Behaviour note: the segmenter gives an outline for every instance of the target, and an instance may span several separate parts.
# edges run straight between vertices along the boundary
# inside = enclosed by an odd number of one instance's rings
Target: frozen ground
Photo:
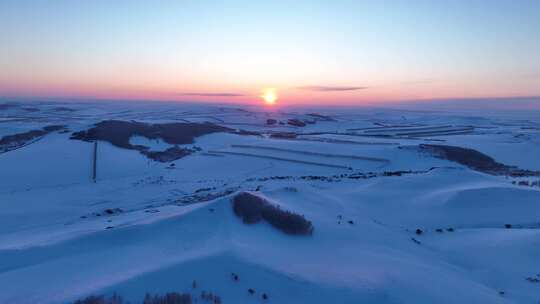
[[[58,131],[37,138],[0,155],[0,303],[69,303],[89,295],[117,293],[135,304],[147,293],[190,292],[197,300],[203,290],[219,295],[224,303],[538,303],[540,299],[540,198],[539,175],[513,177],[487,174],[414,149],[421,144],[439,144],[475,149],[504,164],[534,171],[540,170],[540,111],[532,109],[518,110],[496,109],[489,111],[447,106],[426,110],[419,106],[400,108],[313,109],[307,108],[272,109],[255,107],[153,103],[48,103],[19,104],[0,110],[0,137],[63,124],[70,132]],[[70,139],[71,133],[91,128],[97,122],[110,119],[151,123],[182,122],[213,123],[238,131],[203,135],[184,147],[197,150],[190,155],[171,162],[156,162],[139,153],[100,140],[97,150],[97,183],[92,182],[93,143]],[[232,211],[231,198],[242,191],[251,191],[290,211],[301,214],[314,224],[314,234],[306,236],[290,236],[264,222],[247,226]],[[173,146],[163,140],[132,136],[129,144],[146,146],[152,151],[164,150]],[[306,122],[304,128],[288,124],[290,119]]]

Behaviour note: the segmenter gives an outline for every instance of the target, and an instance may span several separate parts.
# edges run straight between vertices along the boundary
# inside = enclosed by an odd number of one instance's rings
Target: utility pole
[[[98,182],[97,181],[97,147],[98,143],[96,139],[94,142],[93,157],[93,174],[92,178],[94,183]]]

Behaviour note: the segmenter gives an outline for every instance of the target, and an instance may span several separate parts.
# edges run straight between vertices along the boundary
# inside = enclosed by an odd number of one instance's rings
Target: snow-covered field
[[[471,148],[492,157],[497,162],[533,172],[540,170],[540,111],[532,109],[521,111],[444,108],[427,111],[420,107],[343,109],[281,108],[272,109],[253,106],[153,103],[50,103],[17,104],[0,111],[0,138],[53,125],[65,125],[70,131],[55,131],[34,139],[16,149],[0,153],[0,303],[71,303],[86,296],[117,293],[132,303],[138,303],[147,292],[163,294],[172,291],[192,294],[197,301],[202,291],[211,291],[225,303],[536,303],[540,302],[540,198],[539,175],[523,176],[493,175],[418,151],[418,144],[435,144]],[[134,150],[121,148],[106,141],[97,142],[97,182],[92,182],[94,143],[71,139],[71,133],[91,129],[95,123],[107,120],[137,121],[150,124],[177,123],[213,123],[233,130],[203,135],[180,147],[193,149],[194,153],[171,162],[157,162]],[[312,235],[288,235],[267,223],[245,224],[233,211],[231,199],[241,191],[250,191],[289,211],[304,215],[315,227]],[[174,147],[162,138],[129,137],[129,144],[147,146],[151,152]],[[295,125],[294,121],[305,122],[305,127]]]

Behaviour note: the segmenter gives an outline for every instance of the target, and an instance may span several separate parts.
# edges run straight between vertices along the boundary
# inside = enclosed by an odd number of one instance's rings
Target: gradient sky
[[[378,101],[445,98],[468,98],[540,95],[540,0],[369,1],[200,1],[0,0],[0,96],[17,96],[156,99],[167,100],[257,102],[262,88],[275,87],[282,103],[357,103]]]

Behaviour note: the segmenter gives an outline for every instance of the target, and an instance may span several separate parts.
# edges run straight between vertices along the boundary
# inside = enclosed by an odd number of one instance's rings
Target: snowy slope
[[[197,137],[191,146],[202,150],[168,164],[153,161],[134,150],[121,149],[103,141],[98,144],[98,183],[91,182],[93,144],[69,139],[71,133],[54,132],[20,149],[0,154],[0,303],[68,303],[92,294],[121,294],[126,300],[137,303],[146,293],[188,292],[197,297],[204,289],[220,296],[224,303],[260,303],[265,292],[268,303],[534,303],[540,299],[539,283],[529,280],[539,274],[540,188],[513,184],[512,181],[540,179],[536,176],[517,178],[490,175],[416,151],[415,145],[434,142],[477,149],[503,163],[531,170],[539,169],[534,152],[538,150],[538,120],[504,115],[481,117],[473,113],[406,111],[391,109],[317,110],[333,119],[299,127],[266,125],[266,120],[313,119],[313,109],[271,111],[250,107],[200,105],[75,103],[62,105],[75,111],[55,110],[51,104],[36,104],[34,113],[12,109],[2,115],[26,120],[30,123],[1,121],[0,136],[23,132],[61,121],[72,131],[86,130],[95,123],[107,119],[137,120],[151,123],[174,122],[212,122],[235,129],[260,132],[252,135],[217,133]],[[252,191],[284,209],[303,215],[316,227],[312,236],[290,236],[263,222],[247,226],[233,212],[230,198],[242,191]],[[373,137],[350,129],[361,128],[388,128],[428,128],[462,124],[481,126],[469,134],[404,138],[400,136]],[[131,143],[147,145],[154,151],[171,147],[167,142],[132,136]],[[296,139],[270,138],[275,131],[299,133]],[[360,157],[384,159],[384,163],[366,160]],[[231,272],[239,275],[239,281],[231,279]],[[515,146],[530,152],[516,153]]]

